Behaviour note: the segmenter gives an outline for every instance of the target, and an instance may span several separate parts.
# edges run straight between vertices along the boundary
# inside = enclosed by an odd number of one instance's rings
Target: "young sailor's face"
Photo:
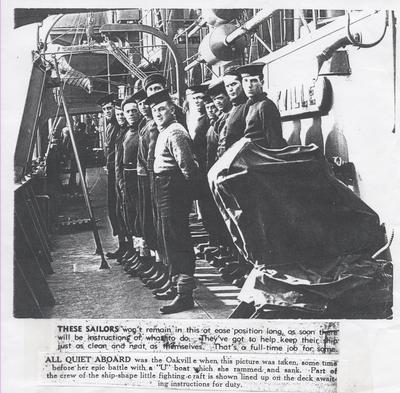
[[[136,103],[132,102],[124,105],[124,110],[123,108],[124,115],[127,121],[130,126],[132,125],[139,119],[140,115]]]
[[[187,96],[187,100],[189,104],[191,109],[194,109],[199,111],[203,109],[204,109],[204,102],[203,97],[204,99],[204,93],[192,93],[194,94],[190,94]]]
[[[216,96],[213,96],[212,98],[215,105],[219,111],[225,111],[226,108],[230,105],[230,101],[228,96],[222,93],[221,93]]]
[[[218,110],[213,102],[211,102],[206,104],[205,105],[205,106],[208,118],[211,120],[216,119],[218,116]]]
[[[158,127],[160,127],[164,126],[170,122],[174,117],[174,107],[166,101],[158,104],[156,104],[151,107],[152,111],[153,119]]]
[[[139,111],[140,112],[142,116],[148,117],[149,115],[151,118],[151,110],[149,106],[150,105],[145,104],[145,100],[144,100],[137,102]]]
[[[242,83],[243,89],[247,97],[250,98],[255,96],[263,92],[263,83],[259,75],[255,76],[243,76],[242,81]]]
[[[115,108],[115,116],[117,121],[119,125],[123,125],[124,124],[126,120],[125,119],[124,113],[121,109],[117,108]]]
[[[164,86],[160,83],[155,83],[147,87],[146,92],[146,93],[148,97],[154,94],[159,91],[160,91],[164,89]]]
[[[106,103],[102,108],[103,113],[105,118],[108,120],[109,120],[113,117],[114,113],[114,106],[110,103]]]
[[[225,88],[230,99],[231,100],[233,100],[237,98],[243,91],[242,85],[240,80],[239,80],[237,76],[231,75],[227,75],[223,77]]]

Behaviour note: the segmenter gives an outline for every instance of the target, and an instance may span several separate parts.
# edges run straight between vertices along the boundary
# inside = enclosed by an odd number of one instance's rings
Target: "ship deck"
[[[237,295],[241,290],[223,281],[217,270],[204,260],[197,260],[195,276],[197,280],[197,288],[194,293],[195,309],[171,315],[161,315],[158,308],[170,302],[157,300],[153,297],[151,291],[144,286],[139,278],[134,278],[127,274],[115,260],[108,260],[111,269],[99,270],[101,259],[99,255],[94,255],[95,245],[92,230],[87,226],[72,225],[69,231],[57,230],[52,237],[52,267],[55,273],[46,278],[55,299],[55,305],[45,309],[45,318],[78,318],[82,319],[97,318],[134,319],[138,318],[203,319],[227,318],[238,304]],[[99,232],[104,250],[115,250],[118,241],[113,237],[107,215],[107,175],[104,169],[100,167],[87,169],[87,181],[94,214],[98,223]],[[58,222],[66,222],[89,217],[82,197],[64,198],[60,200],[60,208],[58,212]]]

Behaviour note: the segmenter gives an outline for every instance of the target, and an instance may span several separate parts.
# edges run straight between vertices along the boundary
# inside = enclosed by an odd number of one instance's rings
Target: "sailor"
[[[215,159],[217,155],[218,142],[219,138],[215,130],[215,124],[219,117],[220,113],[211,97],[207,94],[204,99],[205,103],[206,112],[209,119],[209,128],[206,135],[207,143],[207,150],[206,167],[207,173],[211,167],[215,163]]]
[[[115,94],[110,94],[98,100],[97,104],[100,105],[103,113],[106,124],[104,145],[105,149],[107,176],[107,182],[108,212],[110,223],[112,228],[113,236],[118,236],[119,245],[116,251],[106,253],[106,256],[111,259],[116,259],[122,256],[126,251],[127,245],[124,239],[124,235],[121,223],[116,214],[117,208],[116,180],[115,177],[115,140],[119,129],[118,124],[115,118],[115,111],[114,107],[115,99]]]
[[[221,154],[218,154],[218,147],[221,143],[220,141],[224,136],[224,131],[226,120],[232,107],[229,97],[225,88],[222,78],[210,83],[208,91],[209,96],[211,97],[217,109],[219,110],[220,114],[214,125],[214,131],[217,136],[218,141],[215,147],[216,154],[214,156],[210,155],[208,164],[210,168]],[[210,149],[211,152],[211,146]]]
[[[189,134],[193,142],[193,151],[198,164],[199,164],[200,174],[206,181],[206,170],[207,148],[207,139],[206,137],[209,126],[209,121],[206,113],[204,101],[205,92],[207,91],[207,86],[201,85],[194,85],[186,88],[186,100],[188,103],[187,122]]]
[[[160,308],[160,313],[169,314],[191,309],[195,306],[192,293],[195,287],[194,275],[195,267],[195,257],[189,229],[189,214],[192,204],[192,183],[197,175],[198,167],[193,155],[191,139],[186,129],[175,120],[175,107],[170,96],[166,90],[162,90],[148,97],[146,103],[151,107],[154,120],[160,133],[157,140],[155,148],[154,170],[155,176],[156,194],[160,215],[163,242],[171,276],[176,284],[177,294],[171,304]]]
[[[232,245],[231,238],[224,222],[212,196],[207,180],[207,188],[203,203],[203,221],[209,234],[209,245],[203,249],[204,257],[211,262],[218,258],[226,258],[230,257],[230,249]],[[232,107],[222,79],[219,79],[209,84],[208,93],[219,113],[218,117],[209,128],[207,132],[207,153],[206,168],[207,172],[214,164],[218,157],[218,148],[225,125],[226,120]]]
[[[245,127],[242,135],[253,140],[265,147],[277,149],[285,147],[286,143],[282,136],[282,131],[280,113],[275,105],[267,96],[263,91],[263,70],[264,64],[258,63],[238,67],[236,71],[241,75],[243,91],[248,98],[242,110],[247,113],[245,120]],[[244,284],[245,278],[252,268],[240,254],[237,261],[232,261],[227,263],[219,269],[223,279],[230,282],[240,287]],[[229,141],[233,134],[234,139],[240,137],[239,128],[244,124],[239,122],[244,118],[237,119],[237,134],[231,124],[235,118],[231,119],[229,133],[227,130],[228,145],[225,140],[225,146],[229,145]],[[229,117],[226,123],[229,125]],[[233,79],[225,79],[228,81]]]
[[[204,227],[208,233],[209,241],[208,245],[212,247],[219,246],[218,235],[219,229],[216,223],[219,213],[215,207],[215,203],[212,197],[208,184],[207,174],[208,170],[207,165],[207,136],[210,126],[209,120],[206,112],[204,100],[207,85],[194,85],[186,89],[186,100],[188,103],[190,116],[187,117],[188,129],[190,135],[193,142],[193,149],[195,157],[199,165],[199,174],[195,198],[198,200],[199,209]],[[215,103],[213,104],[216,112]],[[215,144],[217,146],[217,139]]]
[[[143,88],[145,91],[147,96],[149,97],[153,94],[157,92],[162,90],[167,89],[167,81],[164,76],[158,73],[154,73],[146,77],[143,83]],[[183,112],[181,107],[174,103],[176,120],[186,128],[187,127],[186,122],[185,116]]]
[[[237,67],[233,66],[228,68],[224,73],[223,79],[226,91],[232,104],[232,108],[226,120],[224,137],[220,139],[219,150],[219,156],[221,155],[238,140],[243,137],[246,124],[247,106],[246,104],[247,98],[243,90],[240,73],[237,71]]]
[[[209,125],[212,126],[218,118],[219,112],[210,96],[207,93],[203,98],[207,115],[209,120]]]
[[[125,98],[121,105],[128,127],[123,143],[123,155],[124,183],[125,189],[123,193],[124,196],[125,216],[128,231],[133,243],[133,247],[136,251],[130,260],[130,263],[134,263],[139,257],[139,240],[141,233],[138,218],[138,196],[137,173],[137,157],[139,138],[138,131],[138,127],[141,117],[135,100],[131,96]]]
[[[263,73],[264,63],[254,63],[238,67],[237,71],[239,72],[242,78],[242,83],[243,89],[248,99],[247,103],[248,109],[246,120],[246,124],[244,132],[244,136],[253,140],[267,148],[279,149],[288,145],[282,135],[282,129],[280,113],[276,106],[267,96],[263,91]]]
[[[125,216],[124,198],[125,186],[123,163],[123,143],[127,130],[127,123],[121,105],[123,101],[119,99],[115,101],[115,117],[118,124],[118,131],[115,140],[115,183],[117,199],[116,208],[116,215],[118,220],[121,225],[121,234],[125,237],[127,246],[126,251],[123,255],[117,258],[117,262],[121,264],[124,259],[127,259],[133,256],[135,250],[133,248],[132,240],[130,236],[128,236],[127,226]]]
[[[157,203],[155,196],[155,180],[151,162],[149,165],[150,170],[149,171],[150,187],[152,191],[153,201],[153,217],[155,221],[155,226],[157,234],[157,239],[158,249],[155,254],[156,263],[154,265],[143,272],[141,271],[137,272],[139,276],[147,285],[147,281],[164,272],[163,264],[168,268],[168,262],[165,254],[164,245],[162,240],[161,225]],[[141,84],[148,97],[165,88],[167,84],[166,80],[160,73],[155,73],[148,76]],[[176,293],[174,293],[171,281],[169,280],[165,285],[158,290],[153,291],[153,293],[157,299],[162,299],[167,300],[175,297]],[[182,110],[176,103],[174,103],[176,118],[186,128],[186,120]],[[154,152],[156,141],[158,134],[154,134],[155,137],[151,139],[149,147],[149,152]],[[135,275],[136,271],[131,271],[131,274]]]
[[[152,176],[154,156],[154,149],[155,141],[158,136],[158,130],[152,118],[150,107],[144,103],[147,97],[143,89],[139,89],[131,98],[135,101],[142,116],[142,118],[138,126],[139,138],[137,159],[138,191],[138,212],[139,222],[143,239],[143,244],[141,250],[141,258],[140,262],[130,266],[128,273],[134,276],[140,275],[143,280],[148,280],[145,285],[151,289],[161,288],[167,282],[169,277],[161,266],[161,260],[158,258],[155,262],[151,255],[151,250],[155,251],[159,248],[158,243],[154,217],[153,198],[150,183]]]

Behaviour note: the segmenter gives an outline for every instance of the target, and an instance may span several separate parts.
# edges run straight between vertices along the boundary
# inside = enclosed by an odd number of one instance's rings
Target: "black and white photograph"
[[[0,3],[1,27],[1,155],[1,325],[1,391],[7,393],[59,393],[181,391],[295,393],[398,393],[399,352],[399,272],[396,264],[400,251],[399,30],[400,8],[392,1],[259,1],[245,2],[209,1],[196,2],[80,1],[17,0]]]
[[[20,98],[22,109],[14,157],[14,314],[15,318],[39,318],[326,319],[392,319],[393,275],[391,246],[399,210],[391,195],[392,185],[399,180],[390,153],[396,141],[396,12],[388,10],[279,9],[272,8],[180,9],[171,8],[89,9],[14,8],[14,30],[31,29],[32,48],[20,57],[30,57],[30,66],[20,72],[28,87]]]

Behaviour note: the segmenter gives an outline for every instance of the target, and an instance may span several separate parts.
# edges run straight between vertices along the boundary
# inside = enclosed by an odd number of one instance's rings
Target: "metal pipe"
[[[188,59],[189,55],[189,47],[188,49],[189,43],[188,34],[185,34],[185,51],[186,59]]]
[[[318,10],[313,10],[313,30],[316,30],[318,25]]]
[[[39,125],[36,129],[36,154],[38,158],[41,158],[42,154],[41,141],[40,129]]]
[[[45,37],[43,41],[44,45],[43,47],[45,52],[47,48],[47,40],[51,30],[52,30],[55,25],[65,14],[60,14],[62,15],[58,15],[58,16],[52,24],[48,30]]]
[[[111,91],[111,85],[110,81],[111,83],[110,74],[110,63],[109,52],[107,52],[107,57],[106,55],[107,63],[107,74],[108,88],[108,92],[110,95]]]
[[[198,57],[198,58],[194,60],[190,63],[184,68],[184,72],[185,70],[186,72],[190,70],[198,64],[204,62],[201,58],[202,57]]]
[[[108,49],[104,46],[105,47],[94,48],[93,46],[89,48],[90,47],[83,46],[79,48],[75,46],[68,50],[62,51],[49,51],[44,54],[49,55],[55,54],[59,55],[70,54],[72,53],[74,54],[93,53],[106,53]],[[157,47],[162,48],[167,47],[169,46],[162,44],[158,44],[160,45],[154,44],[156,45],[135,45],[136,50],[137,49],[150,48],[155,48]],[[134,45],[134,42],[130,43]],[[130,49],[132,46],[131,44]]]
[[[207,24],[206,20],[201,20],[193,30],[188,33],[188,38],[190,38],[200,30]]]
[[[301,9],[296,10],[296,11],[303,25],[308,31],[308,33],[311,33],[311,30],[305,18],[304,13],[302,9]]]
[[[174,40],[174,41],[176,40],[183,35],[187,33],[193,28],[197,25],[198,21],[197,19],[196,21],[195,21],[189,26],[178,34],[175,35]]]
[[[260,11],[252,18],[237,29],[231,33],[226,37],[225,42],[228,45],[237,39],[248,33],[248,32],[252,30],[260,24],[266,19],[271,16],[274,11],[274,8],[265,8]]]
[[[254,35],[254,36],[259,43],[270,52],[272,52],[272,50],[257,34],[256,32]]]
[[[40,47],[40,28],[43,26],[43,22],[37,24],[36,37],[36,47],[39,51]]]
[[[109,269],[109,265],[105,259],[103,250],[96,222],[92,208],[86,183],[83,173],[75,139],[71,122],[62,87],[60,87],[60,96],[64,111],[67,123],[69,134],[74,155],[76,161],[77,167],[81,181],[82,189],[92,227],[94,238],[96,245],[96,254],[100,254],[101,258],[101,262],[100,269]],[[53,56],[57,76],[61,81],[58,63],[55,56]]]

